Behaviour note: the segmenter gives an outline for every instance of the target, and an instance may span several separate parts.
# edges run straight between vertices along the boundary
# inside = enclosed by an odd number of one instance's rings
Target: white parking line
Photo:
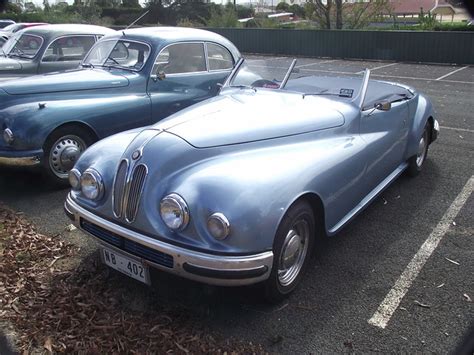
[[[469,67],[470,66],[467,66],[460,68],[451,72],[436,79],[438,81],[439,81],[458,72],[460,72],[460,71],[465,69]]]
[[[474,130],[462,128],[451,127],[445,126],[440,126],[441,129],[445,129],[450,130],[459,131],[463,132],[474,133]]]
[[[296,68],[300,68],[303,67],[315,65],[324,64],[335,62],[338,60],[336,59],[334,60],[329,60],[318,62],[311,63],[299,65],[296,66]]]
[[[462,208],[474,189],[474,174],[467,182],[463,189],[448,209],[438,224],[433,230],[427,239],[410,262],[378,308],[374,314],[368,321],[369,324],[382,328],[386,327],[391,317],[397,308],[413,282],[421,270],[428,259],[432,254]]]
[[[372,73],[372,71],[388,67],[393,66],[399,64],[399,63],[394,62],[396,63],[392,63],[376,67],[370,69],[371,71]],[[365,69],[364,71],[361,71],[355,74],[363,74],[365,73]]]

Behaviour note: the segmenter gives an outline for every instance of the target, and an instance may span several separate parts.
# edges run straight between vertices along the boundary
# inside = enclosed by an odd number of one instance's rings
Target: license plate
[[[101,248],[102,254],[102,259],[105,264],[114,269],[121,272],[126,275],[144,283],[149,284],[149,272],[148,267],[141,262],[137,260],[128,257],[122,254],[104,247]]]

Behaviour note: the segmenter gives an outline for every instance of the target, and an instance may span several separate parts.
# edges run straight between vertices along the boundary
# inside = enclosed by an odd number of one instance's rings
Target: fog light
[[[12,130],[8,128],[6,128],[3,132],[3,138],[6,143],[11,144],[12,144],[14,140],[14,136]]]
[[[226,217],[221,213],[213,213],[209,218],[207,222],[207,227],[209,231],[214,238],[218,240],[223,240],[229,235],[230,231],[230,224]]]

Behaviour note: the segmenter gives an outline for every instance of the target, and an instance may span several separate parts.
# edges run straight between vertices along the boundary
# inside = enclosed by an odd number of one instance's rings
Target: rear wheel
[[[312,208],[306,201],[298,201],[291,207],[285,215],[277,231],[274,243],[274,259],[271,274],[264,284],[266,299],[272,302],[279,302],[289,295],[297,286],[306,268],[312,254],[315,237],[315,220]]]
[[[48,179],[54,183],[63,186],[67,186],[68,182],[68,174],[80,156],[95,140],[88,130],[77,126],[66,126],[56,130],[49,136],[44,145],[44,170]]]
[[[408,163],[408,167],[407,171],[409,175],[414,177],[420,173],[428,153],[428,149],[430,141],[430,137],[431,127],[429,121],[425,127],[422,135],[418,143],[418,149],[417,154],[409,159]]]

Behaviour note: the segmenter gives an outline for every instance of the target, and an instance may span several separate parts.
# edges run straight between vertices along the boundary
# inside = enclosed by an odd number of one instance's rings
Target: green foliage
[[[432,30],[439,23],[436,19],[436,15],[432,15],[429,11],[426,15],[423,11],[423,9],[422,8],[418,18],[419,20],[419,25],[420,29],[427,30]]]
[[[299,18],[304,18],[305,16],[305,11],[304,7],[301,6],[297,4],[292,4],[289,8],[289,12],[292,12],[294,15],[295,16]]]
[[[215,8],[211,9],[210,14],[210,18],[206,22],[207,27],[215,27],[213,28],[224,27],[230,28],[233,27],[241,27],[241,25],[238,21],[237,13],[234,9],[232,5],[230,6],[226,6],[222,9]]]
[[[283,12],[288,12],[290,7],[286,2],[282,1],[283,2],[279,2],[275,9],[276,11]]]

